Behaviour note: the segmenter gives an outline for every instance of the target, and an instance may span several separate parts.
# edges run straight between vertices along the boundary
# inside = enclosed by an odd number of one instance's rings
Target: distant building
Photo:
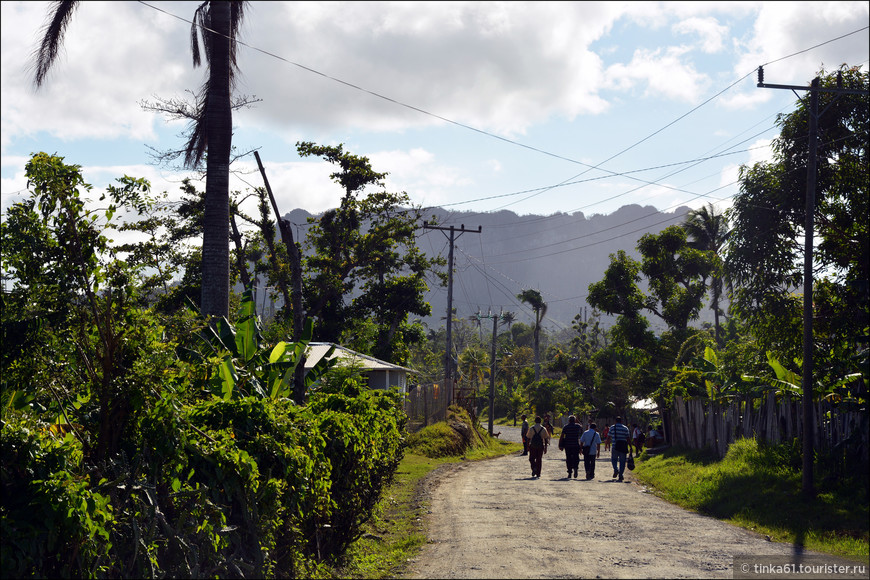
[[[306,353],[305,369],[310,369],[325,356],[329,349],[334,347],[334,351],[330,359],[338,358],[337,366],[345,366],[358,368],[366,379],[368,387],[372,389],[387,389],[396,386],[402,395],[407,395],[408,376],[418,371],[390,363],[381,360],[332,343],[322,342],[311,342]]]

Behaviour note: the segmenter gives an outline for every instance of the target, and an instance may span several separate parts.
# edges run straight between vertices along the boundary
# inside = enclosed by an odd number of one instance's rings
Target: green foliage
[[[408,436],[408,452],[432,458],[462,455],[476,444],[473,421],[466,410],[455,405],[449,406],[447,420],[427,426]]]
[[[235,326],[225,319],[218,320],[216,328],[208,327],[203,331],[209,336],[209,343],[217,348],[214,354],[219,360],[209,382],[213,393],[227,400],[235,396],[253,396],[276,398],[286,398],[292,395],[294,374],[313,336],[313,321],[308,319],[299,340],[294,343],[282,341],[270,347],[263,342],[260,326],[251,289],[242,294],[237,321]],[[305,378],[306,389],[318,381],[329,368],[335,364],[336,359],[329,359],[334,349],[330,349],[321,360],[307,371]]]
[[[404,413],[401,396],[395,391],[379,391],[363,390],[352,397],[341,393],[319,392],[312,397],[308,411],[318,418],[318,430],[327,442],[323,452],[331,467],[331,480],[330,493],[332,508],[328,518],[319,520],[309,519],[306,530],[318,538],[320,552],[338,557],[361,535],[362,526],[371,516],[384,488],[390,484],[404,452],[407,418]]]
[[[375,323],[372,340],[364,351],[382,359],[402,364],[407,356],[407,344],[422,340],[422,332],[408,323],[408,315],[427,316],[431,307],[423,299],[428,287],[426,278],[444,259],[428,259],[416,245],[416,225],[421,217],[419,209],[406,209],[411,203],[406,193],[383,192],[385,173],[374,172],[368,158],[344,152],[343,146],[321,146],[305,141],[296,145],[301,157],[318,156],[340,168],[331,176],[345,191],[339,207],[328,211],[311,223],[306,240],[309,251],[304,268],[308,275],[303,284],[306,314],[316,320],[322,341],[338,342],[344,332],[361,337],[369,319]],[[369,186],[380,190],[363,194]]]
[[[779,359],[791,360],[801,355],[801,302],[790,293],[800,291],[803,279],[807,144],[809,95],[798,102],[795,110],[778,118],[781,134],[773,143],[774,160],[740,168],[741,189],[729,214],[733,227],[727,246],[726,271],[735,284],[734,310],[748,322],[764,350],[772,350]],[[870,315],[866,282],[870,276],[870,240],[867,221],[870,180],[866,167],[870,130],[870,115],[866,95],[823,93],[819,93],[819,136],[814,235],[818,243],[813,253],[814,271],[818,273],[813,299],[816,311],[814,315],[819,369],[843,364],[866,338]],[[868,89],[870,77],[865,70],[843,66],[836,72],[819,71],[821,87],[835,87],[840,74],[845,87]]]
[[[410,452],[432,458],[461,455],[466,447],[466,442],[460,434],[445,422],[440,422],[427,426],[408,437],[408,448]]]
[[[12,287],[3,297],[2,455],[0,459],[3,576],[80,577],[298,577],[327,574],[321,562],[340,560],[396,470],[404,440],[404,415],[397,394],[364,390],[348,376],[328,380],[326,362],[305,378],[322,384],[307,407],[287,399],[289,380],[313,327],[299,344],[263,340],[250,293],[241,297],[237,321],[222,320],[213,329],[192,312],[177,309],[170,317],[150,308],[142,288],[153,287],[142,267],[153,265],[133,246],[115,247],[106,233],[122,210],[150,212],[146,182],[126,177],[108,191],[108,208],[92,211],[78,167],[64,164],[61,158],[38,153],[27,166],[33,197],[11,207],[2,227],[3,270]],[[35,262],[26,258],[32,248],[41,259]],[[124,254],[137,256],[126,264]]]
[[[4,577],[32,575],[47,577],[75,577],[81,569],[90,576],[104,575],[110,567],[108,553],[114,516],[108,497],[90,485],[89,478],[81,472],[82,447],[71,434],[64,435],[47,424],[29,423],[15,419],[3,421],[0,460],[3,487],[2,526],[3,543],[0,558]]]

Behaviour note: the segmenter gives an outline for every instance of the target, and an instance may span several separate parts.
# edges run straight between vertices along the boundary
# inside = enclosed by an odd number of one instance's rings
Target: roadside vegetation
[[[393,484],[386,490],[371,520],[367,523],[364,535],[349,549],[347,563],[333,571],[340,578],[380,579],[394,577],[420,550],[427,541],[423,521],[428,508],[421,495],[421,486],[424,479],[437,468],[449,463],[487,459],[521,451],[521,445],[490,437],[480,423],[471,429],[472,420],[466,411],[455,406],[450,408],[448,419],[426,427],[410,436],[408,448],[396,472]]]
[[[0,387],[0,498],[0,574],[4,577],[325,577],[359,537],[403,457],[407,419],[399,392],[369,389],[359,369],[333,367],[327,356],[301,374],[303,356],[316,331],[310,316],[298,333],[290,330],[289,312],[263,325],[251,287],[233,297],[232,317],[207,318],[197,309],[199,250],[183,244],[202,230],[201,195],[185,185],[192,202],[181,209],[163,204],[144,179],[122,177],[95,203],[79,166],[67,164],[61,156],[36,153],[25,166],[30,197],[9,207],[0,226],[4,291],[0,297],[3,347]],[[369,351],[400,337],[370,335]],[[239,276],[251,265],[241,259],[236,265]],[[138,242],[117,232],[146,234]],[[406,321],[408,310],[390,314]],[[364,172],[368,161],[354,157]],[[373,275],[387,281],[387,269]],[[183,282],[170,284],[177,273]]]
[[[412,207],[407,192],[385,192],[385,176],[365,158],[336,147],[297,142],[299,156],[321,158],[335,167],[330,177],[344,192],[340,205],[311,220],[304,238],[295,242],[268,189],[231,194],[226,218],[205,211],[216,201],[185,180],[179,203],[152,191],[147,180],[124,175],[96,196],[79,166],[43,152],[33,154],[24,167],[28,194],[5,210],[0,226],[2,351],[0,355],[0,498],[0,574],[4,577],[389,577],[424,541],[417,483],[446,462],[480,459],[517,451],[519,446],[495,439],[457,407],[446,418],[410,435],[402,398],[396,391],[372,391],[359,371],[301,364],[311,340],[335,343],[416,371],[420,389],[444,384],[444,361],[455,361],[455,377],[465,400],[481,406],[492,388],[495,424],[515,424],[520,414],[625,419],[647,425],[650,414],[634,410],[638,400],[652,401],[664,423],[675,399],[720,404],[735,400],[780,401],[803,394],[802,287],[808,105],[799,100],[794,111],[781,116],[772,160],[740,168],[740,192],[724,214],[713,206],[690,211],[684,223],[641,236],[634,252],[618,249],[599,281],[588,286],[589,312],[578,313],[571,327],[550,334],[544,326],[548,307],[540,290],[525,288],[515,298],[530,309],[531,325],[504,311],[488,336],[478,317],[453,319],[450,356],[445,355],[447,328],[427,329],[421,318],[432,314],[425,293],[447,278],[444,258],[427,256],[416,244],[423,209]],[[700,452],[673,451],[640,462],[637,475],[668,500],[805,547],[867,560],[868,382],[870,321],[868,235],[870,111],[865,96],[828,93],[821,98],[816,220],[812,400],[854,413],[859,430],[813,457],[817,492],[814,499],[799,499],[801,450],[794,444],[771,447],[745,441],[734,444],[723,461]],[[868,87],[870,78],[860,67],[842,66],[834,72],[819,71],[823,87]],[[219,240],[229,256],[203,254],[212,225],[234,233]],[[205,274],[204,261],[230,266],[217,285]],[[706,304],[714,311],[714,323],[693,325]],[[247,196],[259,201],[257,216],[239,210]],[[243,289],[217,300],[217,286]],[[267,303],[281,306],[265,318]],[[604,314],[616,321],[605,329]]]
[[[773,541],[789,543],[807,549],[849,558],[868,563],[868,549],[870,545],[870,513],[868,507],[866,472],[853,473],[848,479],[826,478],[822,473],[817,481],[818,497],[809,502],[801,495],[801,460],[799,444],[761,445],[753,439],[740,439],[731,445],[724,459],[720,460],[708,452],[669,449],[656,456],[642,455],[633,474],[657,495],[680,506],[768,536]]]

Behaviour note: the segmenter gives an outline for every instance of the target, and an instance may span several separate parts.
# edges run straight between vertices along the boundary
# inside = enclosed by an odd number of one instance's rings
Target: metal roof
[[[400,366],[372,357],[332,343],[324,342],[310,342],[306,354],[305,368],[310,368],[323,358],[331,347],[336,348],[330,359],[339,358],[337,365],[344,366],[355,366],[367,371],[393,371],[402,370],[411,373],[418,373],[413,369]]]

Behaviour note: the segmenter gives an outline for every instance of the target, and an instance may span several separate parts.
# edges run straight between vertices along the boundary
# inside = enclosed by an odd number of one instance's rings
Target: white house
[[[332,343],[324,342],[310,342],[306,354],[305,368],[310,369],[325,356],[329,349],[335,347],[330,359],[338,358],[337,366],[345,366],[359,368],[367,380],[367,387],[374,389],[387,389],[391,387],[398,387],[400,393],[405,395],[407,391],[408,375],[416,372],[415,370],[390,363],[381,360]]]

